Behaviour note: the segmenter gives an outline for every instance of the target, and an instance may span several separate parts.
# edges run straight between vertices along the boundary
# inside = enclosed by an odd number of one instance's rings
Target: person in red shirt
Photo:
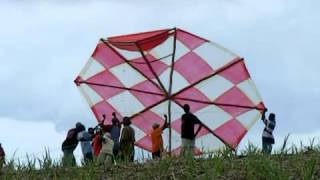
[[[161,126],[157,123],[154,123],[152,127],[153,128],[150,134],[151,138],[152,146],[152,158],[155,159],[161,158],[161,155],[163,151],[163,144],[162,133],[164,129],[168,127],[167,117],[168,116],[164,115],[165,119],[165,121],[164,125],[160,127]]]

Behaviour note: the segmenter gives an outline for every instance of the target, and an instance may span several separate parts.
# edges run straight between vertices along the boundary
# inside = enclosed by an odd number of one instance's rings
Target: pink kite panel
[[[215,130],[214,131],[215,134],[223,140],[229,145],[234,148],[236,148],[245,134],[246,134],[247,130],[243,125],[236,120],[232,120],[224,124]]]
[[[214,72],[212,68],[207,64],[205,60],[204,60],[194,52],[191,51],[185,55],[178,60],[175,64],[174,66],[176,71],[177,71],[191,84],[196,82],[210,75]]]
[[[107,69],[113,67],[122,63],[124,63],[124,60],[116,53],[109,47],[105,44],[103,43],[99,43],[96,48],[92,55],[93,58],[95,59],[100,63]]]
[[[157,76],[158,76],[168,68],[168,65],[162,62],[157,60],[156,58],[149,54],[147,56],[146,54],[146,59],[145,59],[141,57],[141,58],[134,59],[129,62],[131,65],[135,67],[146,75],[148,78],[153,79]],[[153,74],[152,70],[151,70],[146,61],[148,61],[148,62],[152,68],[155,74]]]
[[[178,29],[177,32],[177,39],[180,41],[190,49],[192,50],[198,47],[204,43],[209,41],[208,40],[201,38],[188,32],[184,31],[180,29]]]

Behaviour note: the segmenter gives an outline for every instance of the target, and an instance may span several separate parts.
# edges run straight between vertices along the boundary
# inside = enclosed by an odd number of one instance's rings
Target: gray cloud
[[[0,116],[37,121],[45,119],[54,122],[58,130],[66,129],[75,122],[80,120],[92,125],[94,117],[72,81],[78,73],[92,52],[99,38],[114,35],[130,33],[168,27],[180,27],[217,42],[245,57],[250,72],[266,104],[270,110],[277,113],[279,133],[296,132],[305,132],[318,129],[319,123],[319,114],[316,107],[320,99],[320,85],[317,80],[320,74],[318,61],[319,53],[316,43],[320,40],[320,29],[318,24],[320,14],[316,8],[320,4],[316,1],[296,1],[280,0],[258,1],[241,0],[223,1],[143,1],[83,1],[72,3],[34,1],[30,3],[14,2],[0,2],[0,20],[1,24],[0,35],[0,75],[1,91]]]

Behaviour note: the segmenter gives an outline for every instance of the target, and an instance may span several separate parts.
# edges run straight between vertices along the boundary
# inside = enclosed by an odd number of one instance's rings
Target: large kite
[[[183,112],[182,106],[186,103],[190,105],[192,111],[202,122],[205,126],[196,137],[196,148],[195,153],[199,154],[204,151],[213,151],[227,146],[233,149],[237,147],[241,140],[250,128],[260,117],[262,112],[265,108],[245,65],[243,58],[215,43],[180,29],[174,28],[113,37],[101,39],[89,60],[76,79],[75,82],[85,98],[98,121],[102,119],[103,113],[110,117],[113,111],[121,118],[127,116],[131,118],[136,135],[136,146],[151,152],[151,142],[149,134],[152,128],[152,124],[156,122],[160,124],[164,123],[163,115],[167,113],[171,126],[163,132],[165,148],[173,153],[179,153],[181,146],[181,116]],[[107,119],[106,123],[110,123],[111,119]]]

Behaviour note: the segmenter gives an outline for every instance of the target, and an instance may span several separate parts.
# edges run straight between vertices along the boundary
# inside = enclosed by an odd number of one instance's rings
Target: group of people
[[[62,149],[64,153],[64,160],[68,160],[65,162],[71,162],[71,164],[75,164],[75,160],[73,154],[75,148],[79,140],[80,142],[85,162],[89,162],[93,160],[93,156],[97,157],[99,163],[114,163],[116,159],[119,159],[127,161],[134,161],[134,152],[135,134],[134,129],[130,126],[131,122],[128,117],[124,117],[121,124],[114,112],[112,115],[112,125],[104,125],[105,116],[104,114],[102,122],[94,128],[90,128],[86,132],[83,124],[77,123],[75,128],[69,130],[67,137],[63,144]],[[197,116],[190,112],[190,106],[186,103],[183,107],[185,113],[181,117],[181,155],[189,154],[192,155],[195,147],[195,140],[197,135],[204,126]],[[160,159],[164,151],[162,133],[169,125],[167,119],[167,115],[164,115],[165,121],[163,125],[156,123],[152,124],[152,130],[149,135],[152,143],[152,159]],[[273,131],[276,125],[274,113],[270,113],[268,119],[266,116],[267,108],[262,114],[262,119],[265,125],[262,136],[262,149],[264,153],[270,154],[272,150],[272,146],[274,143]],[[195,131],[195,125],[199,125],[197,129]],[[122,131],[120,125],[123,124]]]
[[[65,166],[71,165],[71,166],[76,164],[75,158],[73,152],[77,146],[80,141],[81,148],[83,155],[84,162],[87,163],[92,162],[96,158],[99,163],[104,164],[112,164],[118,159],[126,161],[134,161],[134,152],[135,134],[134,129],[130,126],[131,122],[128,117],[124,117],[121,124],[118,119],[115,113],[113,113],[112,124],[110,125],[105,125],[104,122],[106,118],[103,114],[103,119],[100,124],[93,128],[89,128],[86,130],[84,125],[80,122],[76,123],[76,127],[69,130],[65,139],[62,144],[62,150],[64,154],[62,161]],[[122,123],[123,126],[120,132]]]
[[[73,153],[80,141],[81,148],[83,155],[84,163],[89,163],[96,159],[101,164],[114,164],[116,160],[129,161],[134,161],[134,155],[135,133],[134,129],[131,126],[130,118],[126,117],[120,122],[115,113],[112,113],[112,124],[108,125],[105,125],[106,116],[104,115],[100,124],[93,128],[89,128],[86,130],[85,126],[81,122],[76,123],[75,127],[69,130],[65,139],[62,144],[63,157],[62,162],[64,166],[73,166],[77,164]],[[192,155],[195,147],[195,140],[197,135],[204,126],[200,120],[195,115],[190,112],[190,106],[186,103],[183,107],[185,113],[181,117],[181,155],[189,154]],[[266,116],[267,108],[262,114],[262,118],[261,118],[265,125],[262,136],[262,151],[267,154],[271,154],[272,147],[275,142],[273,134],[276,124],[274,112],[269,114],[268,119]],[[162,133],[169,125],[166,114],[164,116],[166,122],[162,125],[155,123],[152,126],[152,130],[149,135],[152,143],[152,159],[160,159],[164,152]],[[5,162],[5,152],[0,142],[0,170]],[[195,125],[199,125],[195,132]]]
[[[95,156],[99,163],[110,164],[115,163],[115,160],[134,161],[135,130],[130,126],[132,121],[127,117],[123,118],[122,122],[119,121],[115,113],[112,113],[112,125],[105,125],[104,122],[107,116],[103,115],[103,119],[100,124],[93,128],[89,128],[86,130],[84,125],[78,122],[75,127],[68,131],[67,136],[62,145],[62,150],[64,154],[62,163],[65,165],[75,165],[76,163],[73,152],[80,141],[83,158],[85,163],[92,162]],[[186,103],[183,107],[185,113],[181,117],[182,122],[181,127],[182,155],[187,153],[192,154],[195,146],[195,138],[201,129],[202,125],[201,121],[194,115],[190,111],[190,106]],[[167,115],[164,115],[165,121],[163,125],[156,123],[152,124],[152,130],[149,135],[152,143],[152,157],[159,160],[164,152],[162,133],[168,126]],[[196,124],[199,124],[199,127],[195,133],[194,129]]]

